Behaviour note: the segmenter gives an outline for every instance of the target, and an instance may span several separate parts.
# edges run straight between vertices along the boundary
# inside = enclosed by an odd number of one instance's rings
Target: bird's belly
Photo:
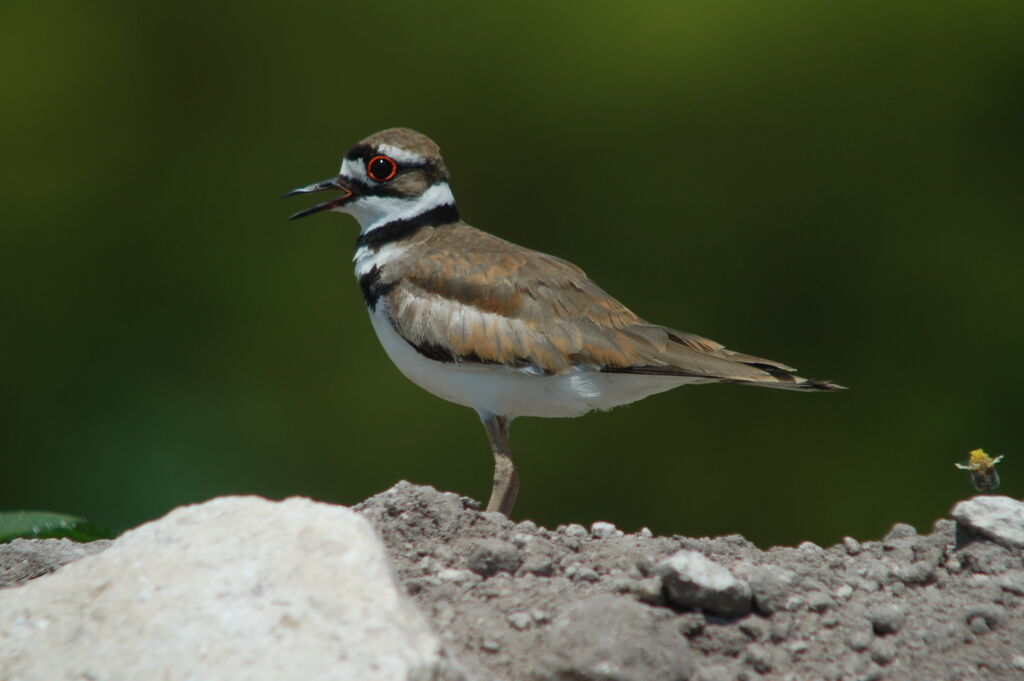
[[[607,409],[632,402],[692,381],[683,377],[647,376],[581,371],[553,376],[541,376],[517,371],[494,365],[446,363],[430,359],[421,354],[397,333],[381,305],[370,316],[377,335],[388,356],[404,375],[420,387],[443,399],[479,410],[510,417],[526,416],[543,417],[576,417],[595,409]]]

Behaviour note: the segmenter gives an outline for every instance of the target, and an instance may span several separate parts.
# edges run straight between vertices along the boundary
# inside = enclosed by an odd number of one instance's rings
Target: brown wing
[[[415,246],[421,257],[403,264],[389,263],[385,279],[396,283],[388,297],[389,313],[398,332],[423,354],[440,360],[494,364],[545,375],[561,374],[579,365],[606,372],[666,375],[764,383],[787,383],[792,387],[812,387],[803,379],[793,375],[790,366],[730,351],[712,340],[647,323],[596,285],[580,268],[556,257],[523,248],[463,224],[432,231]]]

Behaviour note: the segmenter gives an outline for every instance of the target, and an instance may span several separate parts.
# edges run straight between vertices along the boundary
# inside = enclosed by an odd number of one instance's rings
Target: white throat
[[[359,222],[362,235],[391,222],[412,218],[439,206],[455,204],[454,197],[447,182],[440,182],[431,186],[420,195],[411,198],[364,196],[331,210],[352,215]]]

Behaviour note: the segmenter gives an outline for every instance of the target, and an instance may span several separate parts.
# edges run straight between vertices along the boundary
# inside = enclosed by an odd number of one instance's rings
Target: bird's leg
[[[480,412],[480,417],[488,436],[495,463],[492,491],[486,508],[487,512],[498,512],[508,516],[515,502],[518,491],[519,481],[515,466],[511,456],[509,436],[509,418],[484,412]]]

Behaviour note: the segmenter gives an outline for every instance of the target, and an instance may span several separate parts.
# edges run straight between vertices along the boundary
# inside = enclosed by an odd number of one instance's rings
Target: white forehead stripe
[[[347,178],[360,181],[365,184],[370,183],[363,163],[360,159],[355,161],[345,158],[342,163],[339,174]]]
[[[407,150],[386,143],[378,146],[377,148],[380,153],[387,156],[400,163],[413,164],[413,165],[425,163],[426,158]]]

